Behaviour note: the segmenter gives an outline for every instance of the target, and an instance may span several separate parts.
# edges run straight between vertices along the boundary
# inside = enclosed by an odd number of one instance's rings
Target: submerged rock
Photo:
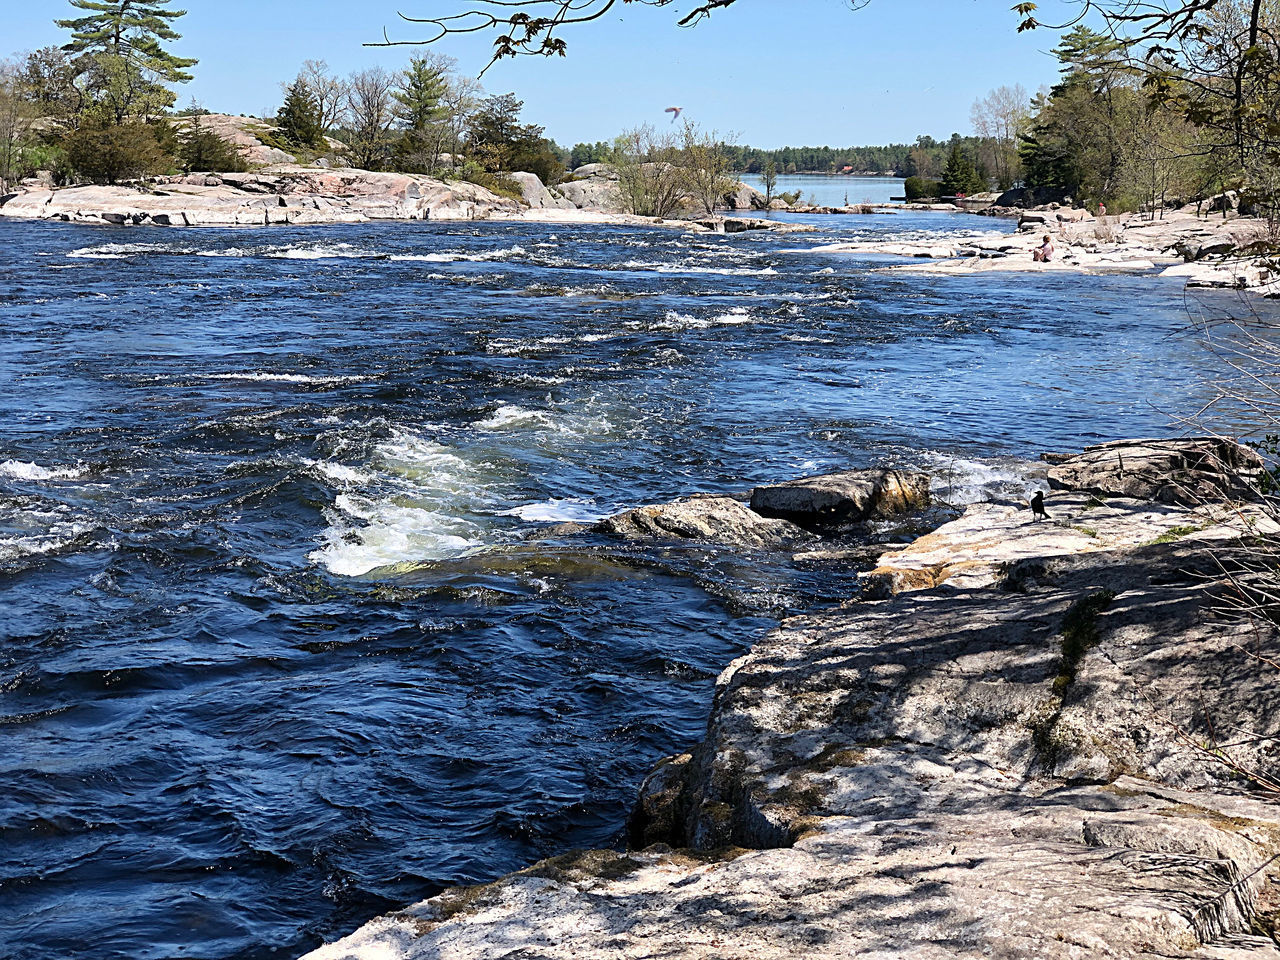
[[[813,538],[806,531],[788,521],[765,518],[732,498],[720,496],[698,496],[660,505],[640,507],[601,521],[596,527],[597,532],[628,539],[690,540],[759,549],[786,549]]]
[[[872,518],[883,518],[925,509],[930,505],[930,482],[928,474],[884,469],[863,469],[805,478],[780,484],[757,487],[751,494],[751,508],[763,516],[784,519],[810,530],[835,529]]]
[[[1052,488],[1060,490],[1086,490],[1101,494],[1124,496],[1170,504],[1192,504],[1229,498],[1246,499],[1251,497],[1251,484],[1264,464],[1256,452],[1233,441],[1210,437],[1197,438],[1120,441],[1089,447],[1077,455],[1053,459],[1047,477]]]

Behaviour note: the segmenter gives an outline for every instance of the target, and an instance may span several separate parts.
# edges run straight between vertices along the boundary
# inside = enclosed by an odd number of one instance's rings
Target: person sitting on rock
[[[1054,251],[1051,235],[1045,234],[1043,245],[1033,250],[1033,261],[1040,262],[1046,263],[1050,262]]]

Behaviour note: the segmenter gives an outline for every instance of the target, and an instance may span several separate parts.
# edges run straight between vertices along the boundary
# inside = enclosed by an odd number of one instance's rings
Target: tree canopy
[[[198,62],[193,59],[176,57],[163,48],[162,43],[181,39],[172,26],[173,21],[185,15],[185,11],[166,9],[171,0],[116,0],[112,3],[95,0],[69,0],[72,6],[88,13],[82,17],[56,20],[57,27],[72,30],[72,39],[64,48],[72,54],[102,53],[125,58],[142,68],[152,71],[170,83],[188,82],[193,77],[186,70]]]

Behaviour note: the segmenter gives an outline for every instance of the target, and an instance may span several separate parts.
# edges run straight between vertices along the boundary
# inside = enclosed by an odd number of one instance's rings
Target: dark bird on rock
[[[1044,507],[1044,493],[1037,491],[1030,502],[1034,520],[1038,521],[1042,518],[1046,519],[1050,519]]]

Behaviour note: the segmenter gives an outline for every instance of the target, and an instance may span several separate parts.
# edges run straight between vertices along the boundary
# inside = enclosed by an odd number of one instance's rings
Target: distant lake
[[[825,175],[779,175],[774,194],[799,191],[803,193],[803,199],[818,205],[831,206],[843,206],[847,197],[849,203],[871,202],[876,203],[888,202],[890,198],[903,195],[903,180],[899,178]],[[764,192],[763,184],[760,175],[742,174],[740,180]]]

